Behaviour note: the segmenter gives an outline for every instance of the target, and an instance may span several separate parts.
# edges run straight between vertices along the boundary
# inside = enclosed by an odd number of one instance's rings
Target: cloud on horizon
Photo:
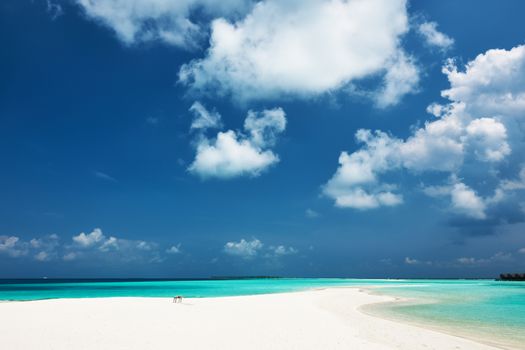
[[[28,241],[24,241],[16,236],[0,236],[0,254],[5,254],[10,257],[15,258],[20,258],[28,256],[32,256],[35,260],[43,262],[55,259],[57,255],[57,250],[60,245],[58,235],[54,234],[48,235],[39,238],[34,238]]]
[[[258,239],[254,238],[250,240],[241,239],[241,240],[237,242],[233,241],[227,242],[224,246],[223,252],[228,255],[240,257],[249,260],[254,258],[259,255],[263,256],[265,258],[277,258],[289,255],[293,255],[298,253],[297,249],[293,247],[288,247],[284,245],[270,246],[266,248],[264,244]]]
[[[61,243],[58,235],[54,234],[44,236],[25,241],[16,236],[0,236],[0,255],[4,254],[12,258],[18,258],[31,257],[35,260],[41,262],[54,261],[61,260],[65,262],[70,262],[76,260],[92,260],[92,259],[116,262],[123,262],[140,261],[156,263],[164,261],[165,254],[180,254],[180,244],[174,245],[163,251],[158,243],[144,240],[132,240],[111,236],[106,236],[100,228],[96,228],[88,233],[82,232],[71,237],[71,243]]]
[[[136,261],[161,262],[164,258],[158,243],[142,240],[132,240],[121,238],[114,236],[106,236],[100,228],[96,228],[88,234],[82,232],[77,235],[72,237],[73,244],[63,246],[65,252],[63,256],[63,260],[70,261],[85,257],[93,256],[106,257],[110,256],[112,260],[117,260],[125,262]]]

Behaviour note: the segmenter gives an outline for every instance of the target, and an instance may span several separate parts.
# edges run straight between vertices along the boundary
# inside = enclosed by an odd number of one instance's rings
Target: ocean
[[[323,278],[319,279],[303,278],[267,278],[269,279],[195,280],[5,280],[0,280],[0,300],[20,301],[63,298],[132,297],[172,297],[176,295],[187,297],[218,297],[288,292],[319,288],[342,286],[350,286],[370,288],[371,292],[403,298],[404,302],[378,304],[367,307],[363,311],[416,324],[424,324],[439,330],[503,346],[525,348],[525,282],[508,282],[489,280],[388,280]]]

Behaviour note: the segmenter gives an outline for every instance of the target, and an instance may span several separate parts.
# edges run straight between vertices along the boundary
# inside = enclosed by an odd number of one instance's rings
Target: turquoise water
[[[58,298],[131,297],[172,297],[176,295],[187,297],[212,297],[246,295],[287,292],[318,288],[340,286],[350,286],[371,287],[375,292],[410,299],[410,302],[385,304],[372,306],[371,311],[396,318],[435,326],[445,331],[489,342],[525,349],[525,289],[525,282],[504,282],[488,280],[379,280],[357,279],[252,279],[230,280],[148,281],[87,281],[20,280],[0,281],[0,300],[14,300],[19,301]]]
[[[0,282],[0,300],[30,300],[62,298],[128,297],[170,297],[181,294],[185,297],[212,297],[246,295],[288,292],[316,288],[335,286],[370,285],[388,283],[388,280],[361,280],[339,279],[298,279],[252,279],[230,280],[148,281],[92,281],[88,282],[78,281],[61,281],[41,280],[19,281],[15,280]]]
[[[379,293],[411,300],[403,303],[393,303],[371,306],[369,309],[394,318],[430,325],[439,329],[478,340],[521,349],[525,349],[525,282],[507,282],[484,280],[461,281],[451,280],[419,281],[419,283],[400,283],[396,285],[384,286],[376,291]]]

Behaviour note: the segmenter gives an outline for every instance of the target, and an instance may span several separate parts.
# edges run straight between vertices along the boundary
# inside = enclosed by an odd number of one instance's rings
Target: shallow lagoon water
[[[388,317],[405,321],[428,325],[441,330],[493,344],[515,348],[525,349],[525,282],[508,282],[488,280],[437,280],[423,282],[416,284],[401,284],[394,286],[388,286],[375,290],[379,293],[402,298],[409,301],[398,303],[389,303],[371,306],[366,309],[372,313],[378,313]]]

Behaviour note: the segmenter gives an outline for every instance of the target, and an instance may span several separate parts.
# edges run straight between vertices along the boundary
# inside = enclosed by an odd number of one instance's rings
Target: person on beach
[[[177,296],[173,298],[173,303],[182,303],[182,296]]]

